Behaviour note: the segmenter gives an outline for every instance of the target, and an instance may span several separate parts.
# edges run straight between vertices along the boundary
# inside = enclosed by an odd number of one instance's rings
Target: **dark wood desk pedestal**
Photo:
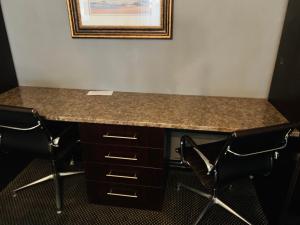
[[[86,176],[88,197],[90,202],[94,203],[114,205],[139,208],[160,209],[162,203],[164,191],[164,175],[165,177],[164,164],[165,130],[161,128],[138,127],[115,125],[103,125],[82,123],[80,126],[80,133],[84,157]]]

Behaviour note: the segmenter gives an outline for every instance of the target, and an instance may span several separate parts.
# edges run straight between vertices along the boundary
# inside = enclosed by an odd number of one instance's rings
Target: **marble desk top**
[[[144,93],[115,92],[110,96],[94,96],[86,95],[89,90],[34,87],[22,87],[18,87],[7,92],[0,94],[0,104],[28,107],[36,108],[40,115],[50,120],[55,120],[81,122],[143,126],[193,130],[200,131],[230,132],[236,130],[273,125],[288,122],[266,99],[241,98],[229,97],[215,97],[183,95],[154,94]]]

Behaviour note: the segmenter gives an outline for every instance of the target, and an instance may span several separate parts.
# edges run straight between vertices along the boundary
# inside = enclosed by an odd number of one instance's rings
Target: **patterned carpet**
[[[168,177],[163,207],[161,211],[156,211],[124,208],[120,207],[111,207],[87,203],[85,180],[84,175],[77,175],[70,177],[64,179],[64,209],[61,215],[57,215],[56,211],[54,197],[54,186],[52,182],[47,182],[19,192],[17,197],[13,198],[11,191],[15,188],[23,185],[49,174],[50,172],[50,166],[48,162],[43,160],[33,160],[0,194],[0,225],[86,225],[88,224],[115,225],[185,225],[192,224],[206,204],[207,200],[195,194],[183,189],[177,193],[176,184],[179,181],[197,187],[198,182],[190,171],[175,169],[170,169]],[[222,199],[242,215],[254,224],[267,224],[265,216],[257,199],[255,190],[251,183],[247,180],[242,181],[234,184],[232,188],[224,191]],[[206,215],[200,223],[212,225],[217,224],[242,224],[244,223],[218,206],[214,206]]]

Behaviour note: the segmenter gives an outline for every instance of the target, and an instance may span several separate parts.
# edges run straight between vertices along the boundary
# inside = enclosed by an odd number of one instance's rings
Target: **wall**
[[[270,89],[269,97],[269,101],[290,121],[296,122],[300,121],[300,110],[299,106],[300,100],[300,43],[300,17],[299,13],[300,9],[300,0],[290,0],[285,21],[283,32],[275,66],[274,73]]]
[[[16,73],[14,67],[11,54],[10,47],[8,40],[4,22],[2,12],[1,3],[0,6],[0,93],[8,90],[17,86],[18,86],[18,82],[16,77]]]
[[[286,8],[287,0],[174,0],[174,40],[135,40],[71,39],[66,4],[66,0],[1,0],[3,10],[19,82],[22,85],[93,89],[107,89],[127,91],[170,93],[204,95],[252,97],[267,97]]]

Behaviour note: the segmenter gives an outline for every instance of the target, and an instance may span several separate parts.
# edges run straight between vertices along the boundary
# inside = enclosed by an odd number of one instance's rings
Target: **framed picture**
[[[172,22],[173,0],[67,0],[72,37],[77,38],[126,38],[171,39],[172,35]]]

